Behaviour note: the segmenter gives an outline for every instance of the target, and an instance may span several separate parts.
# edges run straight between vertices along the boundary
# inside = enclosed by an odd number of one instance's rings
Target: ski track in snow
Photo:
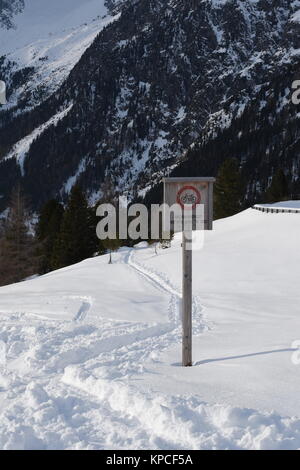
[[[180,302],[182,298],[182,293],[172,285],[171,281],[162,273],[152,270],[136,261],[134,257],[134,250],[130,250],[126,260],[128,264],[145,279],[159,289],[165,291],[171,295],[170,307],[171,313],[171,320],[175,321],[180,329],[181,327],[181,323]],[[201,302],[198,296],[193,296],[192,306],[193,312],[193,335],[197,335],[203,332],[203,328],[208,328],[208,324],[204,326],[203,313],[204,309],[201,305]]]
[[[93,297],[77,295],[66,296],[65,300],[80,304],[70,321],[45,318],[28,312],[2,313],[0,339],[9,345],[6,367],[0,365],[0,449],[204,449],[223,448],[240,449],[283,448],[296,449],[300,447],[300,420],[296,418],[283,418],[274,413],[264,413],[253,410],[221,405],[208,405],[196,396],[172,396],[150,391],[142,392],[131,383],[131,378],[141,377],[149,362],[158,362],[161,351],[181,341],[180,293],[166,276],[137,261],[138,250],[131,249],[121,253],[118,261],[136,274],[144,282],[170,297],[168,316],[165,323],[132,322],[108,319],[99,315],[98,322],[93,321],[89,315],[94,306]],[[193,297],[193,327],[195,335],[202,333],[207,326],[199,297]]]
[[[168,279],[164,277],[162,273],[159,273],[152,271],[148,268],[137,263],[134,258],[133,255],[134,250],[130,250],[126,258],[127,263],[135,270],[145,278],[156,287],[165,291],[176,297],[181,299],[181,293],[173,287],[171,283]]]
[[[101,399],[86,396],[85,384],[79,381],[78,377],[89,377],[96,372],[96,381],[102,380],[106,390],[111,379],[114,392],[119,389],[128,396],[131,392],[128,383],[130,376],[142,373],[145,369],[148,360],[157,360],[159,353],[181,339],[180,302],[181,295],[164,276],[153,272],[138,264],[134,258],[134,250],[130,250],[121,258],[121,262],[126,264],[148,283],[170,295],[168,317],[165,324],[156,324],[132,323],[100,319],[100,327],[88,323],[90,310],[94,304],[91,297],[67,296],[66,300],[80,301],[81,305],[73,317],[73,322],[42,319],[29,313],[2,314],[3,327],[0,336],[9,346],[7,367],[2,367],[0,374],[0,389],[6,397],[7,405],[1,417],[0,447],[5,449],[58,448],[99,448],[115,446],[123,448],[146,448],[151,441],[154,447],[170,447],[172,443],[161,444],[162,432],[157,430],[157,434],[146,430],[144,420],[139,420],[138,415],[129,416],[126,402],[122,409],[122,399],[117,406],[108,399]],[[81,436],[80,429],[87,426],[89,422],[90,431]],[[198,332],[203,330],[202,318],[199,311]],[[99,418],[91,420],[92,409]],[[138,435],[136,430],[129,432],[134,423],[138,428]],[[73,431],[77,419],[79,431]],[[20,328],[14,328],[17,319]],[[26,415],[26,427],[22,424]],[[21,397],[25,393],[25,404]],[[72,374],[77,374],[76,378],[72,379]],[[95,433],[90,432],[95,425]]]

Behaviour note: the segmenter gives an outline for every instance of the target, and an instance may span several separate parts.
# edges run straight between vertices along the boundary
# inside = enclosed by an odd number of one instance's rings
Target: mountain
[[[28,61],[28,45],[24,44],[14,52],[3,54],[0,70],[10,85],[8,106],[0,114],[0,190],[3,210],[8,195],[16,181],[21,181],[36,207],[52,196],[63,197],[77,180],[86,189],[92,203],[100,196],[102,183],[109,180],[117,192],[143,196],[156,185],[164,174],[214,175],[224,158],[231,155],[239,159],[246,184],[245,198],[250,203],[260,198],[278,165],[284,167],[290,182],[292,192],[296,194],[299,187],[299,111],[291,101],[291,83],[300,76],[300,2],[285,0],[133,0],[102,3],[101,18],[92,22],[95,1],[84,2],[91,7],[88,25],[78,24],[78,2],[64,2],[67,17],[75,30],[75,54],[66,52],[72,51],[71,33],[52,26],[50,20],[45,20],[54,37],[44,48],[38,32],[32,32],[31,48],[35,51]]]
[[[74,66],[102,28],[112,20],[111,16],[104,0],[55,0],[51,2],[43,0],[27,0],[25,5],[24,0],[10,4],[10,27],[1,27],[0,32],[1,77],[7,81],[9,91],[9,102],[8,107],[13,115],[18,114],[39,104],[52,94],[62,83]],[[0,9],[0,11],[7,12],[7,9]]]

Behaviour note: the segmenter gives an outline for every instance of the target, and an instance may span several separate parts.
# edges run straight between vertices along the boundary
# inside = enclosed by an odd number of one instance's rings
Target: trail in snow
[[[127,403],[121,399],[117,408],[113,401],[97,396],[97,388],[88,390],[91,396],[85,398],[85,385],[78,381],[78,377],[90,378],[93,374],[96,381],[101,380],[106,391],[110,381],[114,382],[114,390],[120,390],[121,394],[130,395],[129,381],[131,377],[141,375],[147,368],[147,362],[158,362],[160,353],[171,345],[180,343],[181,337],[180,304],[181,295],[164,276],[154,273],[139,265],[134,258],[134,250],[130,250],[120,256],[119,263],[131,270],[142,279],[142,284],[153,286],[154,290],[170,296],[169,304],[164,323],[124,322],[99,317],[98,324],[89,323],[94,301],[91,296],[69,295],[64,296],[64,302],[80,303],[78,310],[74,312],[72,321],[42,318],[29,312],[25,313],[5,314],[1,316],[3,327],[1,331],[0,338],[9,344],[7,365],[0,370],[0,384],[4,397],[5,408],[1,415],[0,444],[1,448],[102,448],[106,447],[131,448],[146,448],[151,442],[151,446],[169,448],[180,443],[169,438],[164,442],[161,430],[146,429],[144,419],[140,419],[136,412],[128,413]],[[88,423],[96,427],[93,434],[89,431],[81,435]],[[76,380],[71,379],[76,372]],[[76,432],[72,431],[73,426],[77,428]],[[137,409],[134,402],[133,410]],[[14,326],[17,320],[18,328]],[[200,320],[199,328],[203,326]],[[22,424],[25,418],[26,426]]]
[[[127,263],[135,270],[152,284],[159,289],[162,289],[180,299],[183,298],[181,294],[178,290],[174,288],[168,278],[165,277],[162,273],[158,273],[150,270],[146,267],[142,265],[137,263],[133,255],[134,249],[129,251],[127,258]]]
[[[141,392],[125,383],[117,381],[113,382],[97,378],[91,374],[87,376],[83,371],[75,367],[68,367],[65,371],[63,382],[71,386],[75,386],[90,396],[95,396],[104,405],[115,413],[123,420],[131,423],[130,427],[135,426],[137,433],[137,439],[135,443],[130,438],[119,448],[183,449],[201,450],[208,449],[300,449],[300,419],[294,418],[283,418],[275,413],[264,413],[249,409],[243,409],[231,406],[209,405],[203,402],[196,396],[185,397],[175,396],[167,396],[159,393]],[[149,441],[144,448],[144,438]]]
[[[210,449],[214,448],[263,449],[300,449],[300,418],[282,417],[297,414],[299,370],[289,359],[293,350],[289,349],[299,330],[299,304],[297,282],[299,278],[299,218],[280,215],[270,218],[251,210],[215,225],[217,231],[208,234],[205,250],[195,254],[195,287],[194,308],[194,358],[200,366],[185,369],[175,363],[180,356],[181,333],[179,271],[180,243],[175,240],[170,249],[154,257],[152,248],[124,249],[114,255],[114,263],[109,266],[107,256],[92,259],[33,280],[0,289],[0,335],[7,349],[7,364],[0,364],[0,448],[73,449]],[[270,412],[274,403],[286,406],[287,411]],[[205,313],[214,324],[213,329],[198,337],[209,325]]]
[[[149,282],[158,288],[165,291],[171,295],[171,309],[173,318],[176,319],[177,326],[181,326],[181,305],[182,293],[177,289],[173,285],[169,278],[164,274],[139,263],[135,260],[134,253],[134,249],[129,252],[126,260],[129,265]],[[203,330],[208,328],[208,324],[205,325],[203,313],[204,309],[201,304],[200,296],[193,296],[192,305],[193,331],[193,335],[197,335],[203,332]]]
[[[96,397],[89,397],[78,389],[77,384],[66,384],[61,381],[66,367],[75,364],[87,378],[93,372],[99,377],[106,377],[110,380],[114,380],[114,375],[124,378],[128,375],[130,362],[135,359],[142,364],[141,343],[161,332],[158,327],[147,328],[134,324],[119,322],[103,321],[100,329],[94,325],[51,321],[40,321],[26,314],[8,315],[6,327],[1,329],[1,338],[11,345],[8,352],[9,360],[6,367],[0,367],[0,402],[1,406],[0,445],[1,449],[28,449],[105,448],[123,447],[134,448],[136,444],[146,447],[151,437],[141,429],[137,436],[135,420],[127,416],[127,411],[114,410],[107,401],[103,401]],[[137,373],[136,366],[132,372]],[[19,326],[15,327],[16,319]]]
[[[90,337],[99,337],[99,329],[90,325],[68,326],[52,322],[37,324],[35,330],[27,315],[19,315],[20,331],[27,343],[32,342],[32,347],[22,359],[10,364],[8,370],[1,370],[0,381],[4,397],[1,402],[0,448],[5,449],[97,449],[101,448],[136,449],[148,448],[159,449],[259,448],[298,448],[300,444],[300,421],[296,419],[284,419],[275,414],[264,414],[255,411],[217,405],[209,406],[196,397],[171,397],[158,393],[141,393],[123,377],[114,377],[113,365],[98,359],[88,362],[92,357],[85,357],[82,350],[78,365],[69,365],[76,360],[74,355],[68,356],[67,344],[71,345],[75,341],[85,345]],[[130,325],[113,325],[104,322],[102,330],[106,333],[111,327],[116,335],[122,334],[122,329],[128,332]],[[106,337],[106,348],[114,357],[112,338]],[[19,335],[12,324],[6,333]],[[95,344],[91,341],[86,350],[91,351]],[[126,356],[126,343],[121,350]],[[18,356],[16,343],[14,353]],[[133,327],[131,341],[135,335]]]
[[[32,341],[36,343],[20,361],[10,365],[9,371],[1,375],[1,387],[8,392],[2,403],[0,435],[0,447],[6,449],[97,449],[101,448],[136,449],[148,448],[161,449],[258,448],[298,448],[300,444],[300,421],[296,419],[284,419],[274,413],[268,414],[226,406],[205,404],[197,397],[166,396],[160,393],[141,393],[130,383],[128,375],[114,377],[114,364],[106,362],[99,352],[107,347],[111,361],[116,359],[112,334],[118,336],[118,344],[124,360],[142,360],[136,356],[126,358],[126,346],[133,342],[136,334],[133,324],[130,338],[128,332],[129,324],[112,325],[104,322],[102,326],[104,343],[100,344],[98,328],[83,324],[76,326],[58,325],[54,322],[38,326],[35,332],[27,315],[19,315],[22,333],[27,335],[26,342]],[[75,342],[86,345],[86,350],[77,350],[78,358],[66,348]],[[86,342],[92,337],[99,342],[97,351],[95,341]],[[112,337],[105,336],[111,328]],[[122,329],[128,334],[122,335]],[[121,346],[122,336],[125,342]],[[144,329],[141,334],[147,335]],[[28,368],[23,367],[27,362]]]

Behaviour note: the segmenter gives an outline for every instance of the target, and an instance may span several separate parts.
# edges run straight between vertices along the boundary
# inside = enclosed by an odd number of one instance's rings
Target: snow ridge
[[[141,393],[133,387],[120,381],[111,382],[101,379],[97,379],[91,375],[87,376],[80,368],[70,366],[66,369],[62,380],[65,384],[76,387],[87,394],[92,395],[103,405],[119,415],[122,421],[132,421],[135,425],[137,436],[137,448],[144,449],[143,443],[138,440],[138,436],[146,432],[148,440],[146,448],[203,450],[208,449],[247,449],[251,450],[272,449],[300,449],[300,419],[294,418],[283,418],[275,413],[264,413],[249,409],[243,409],[231,406],[209,405],[200,401],[195,397],[167,397],[162,394],[158,394],[154,397],[148,393]],[[133,443],[129,442],[129,448],[133,448]],[[121,443],[123,449],[127,446]]]
[[[20,166],[22,177],[25,173],[24,168],[24,163],[28,152],[33,141],[44,132],[51,126],[56,126],[71,110],[73,106],[73,102],[71,104],[61,111],[60,111],[50,118],[48,121],[37,128],[29,135],[17,142],[12,149],[6,156],[4,160],[15,158]]]

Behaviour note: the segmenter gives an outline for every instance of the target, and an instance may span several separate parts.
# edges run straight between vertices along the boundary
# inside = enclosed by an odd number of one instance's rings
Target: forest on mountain
[[[276,170],[283,168],[289,183],[291,199],[299,196],[300,153],[299,144],[299,106],[292,103],[292,82],[300,77],[299,55],[295,53],[300,47],[299,23],[291,20],[296,7],[287,0],[253,2],[234,0],[218,6],[213,2],[179,1],[174,3],[149,0],[125,3],[119,18],[102,30],[56,93],[25,113],[29,102],[18,103],[18,109],[0,111],[0,184],[1,190],[0,211],[6,209],[12,188],[19,182],[30,199],[34,210],[39,210],[48,200],[58,198],[67,199],[69,181],[76,181],[83,189],[89,201],[96,201],[101,185],[108,177],[112,179],[116,194],[126,194],[133,200],[146,196],[146,201],[151,201],[163,176],[216,176],[222,163],[230,157],[238,160],[245,183],[243,197],[248,205],[261,201]],[[66,109],[70,109],[62,118],[39,133],[29,146],[21,167],[16,156],[7,157],[17,143]],[[7,62],[2,60],[2,75],[8,74],[10,82],[24,84],[36,71],[26,68],[16,76]]]

